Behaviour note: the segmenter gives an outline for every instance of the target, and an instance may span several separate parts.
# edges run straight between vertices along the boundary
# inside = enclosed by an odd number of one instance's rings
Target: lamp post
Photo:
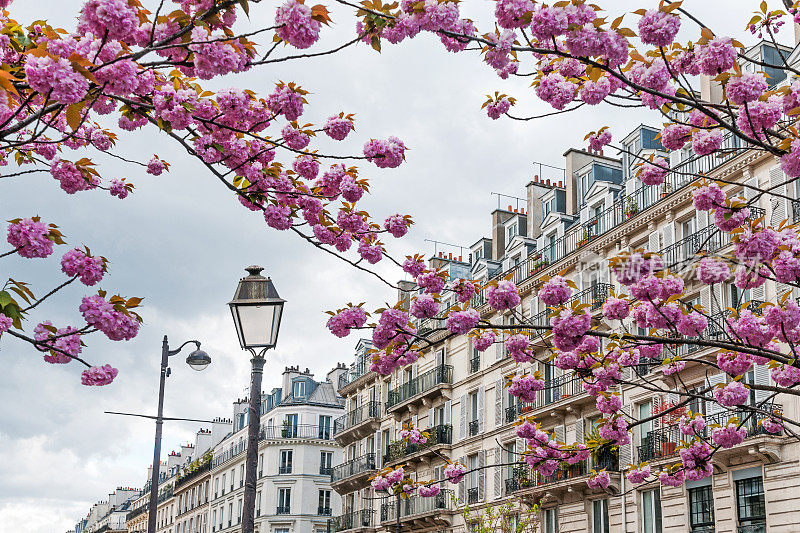
[[[256,486],[256,475],[260,418],[261,384],[266,351],[276,345],[285,300],[280,298],[270,278],[261,275],[262,266],[251,266],[244,269],[250,274],[240,280],[233,299],[229,304],[241,349],[251,352],[251,378],[248,414],[248,433],[242,518],[242,533],[253,533]]]
[[[186,363],[195,370],[202,371],[210,364],[211,358],[206,352],[200,349],[200,342],[195,340],[186,341],[176,349],[172,350],[169,348],[168,339],[165,334],[162,344],[158,405],[156,420],[156,425],[153,461],[150,484],[150,494],[148,514],[148,533],[156,533],[156,519],[158,491],[158,482],[160,467],[161,441],[162,437],[164,393],[165,385],[165,379],[169,374],[168,361],[169,357],[177,354],[188,344],[195,344],[197,348],[187,356]]]

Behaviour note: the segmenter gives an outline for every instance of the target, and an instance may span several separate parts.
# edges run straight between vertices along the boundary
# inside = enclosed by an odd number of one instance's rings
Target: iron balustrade
[[[586,475],[588,471],[586,465],[586,461],[581,461],[573,465],[570,465],[566,468],[559,467],[551,476],[545,476],[526,465],[514,467],[512,474],[513,479],[515,479],[520,490],[566,480]]]
[[[146,505],[142,505],[142,506],[131,511],[126,515],[126,521],[130,521],[136,517],[148,511],[148,506]]]
[[[427,449],[440,444],[452,444],[452,425],[442,424],[431,428],[424,430],[428,435],[426,443],[413,443],[401,441],[392,442],[388,447],[387,454],[384,458],[384,463],[398,460],[410,455]]]
[[[480,355],[477,355],[470,359],[470,371],[471,373],[475,373],[479,371],[480,369]]]
[[[567,307],[574,302],[590,305],[592,310],[595,310],[601,308],[606,299],[610,296],[610,292],[613,287],[611,284],[605,283],[593,283],[591,286],[578,292],[569,299],[566,303]]]
[[[445,510],[453,510],[453,491],[449,489],[443,489],[436,496],[430,497],[413,496],[400,501],[400,517],[401,519],[427,513]],[[390,501],[381,505],[381,522],[391,522],[397,520],[397,507],[396,502]]]
[[[598,471],[604,469],[610,472],[619,472],[619,460],[618,455],[611,453],[602,453],[597,457],[592,457],[591,462],[592,468]]]
[[[346,513],[340,516],[334,517],[328,521],[328,533],[335,533],[346,530],[368,528],[373,525],[375,511],[370,509],[363,510]]]
[[[767,528],[765,520],[764,522],[755,523],[749,524],[743,524],[737,525],[737,533],[767,533]]]
[[[207,461],[194,469],[185,473],[181,476],[179,476],[175,483],[175,488],[177,488],[201,475],[202,474],[211,470],[211,461]]]
[[[337,466],[332,469],[331,476],[332,482],[340,481],[362,473],[372,471],[376,469],[376,453],[368,453]]]
[[[275,426],[268,426],[261,429],[259,436],[259,440],[295,439],[309,439],[332,440],[332,432],[330,426],[323,426],[307,424],[291,424],[293,425]]]
[[[512,477],[505,480],[505,495],[510,496],[514,492],[520,489],[520,485],[519,481],[516,477]]]
[[[277,506],[276,513],[276,514],[281,515],[285,515],[290,514],[290,507],[288,506]]]
[[[291,474],[292,472],[292,466],[280,466],[279,469],[279,474]]]
[[[388,392],[388,400],[386,404],[387,409],[392,407],[417,395],[428,391],[441,384],[451,384],[453,379],[453,367],[450,365],[441,365],[428,371]]]
[[[441,329],[445,327],[445,320],[437,318],[425,318],[416,322],[417,332],[418,335],[424,335],[436,329]]]
[[[319,471],[320,475],[331,476],[333,472],[333,468],[332,467],[328,467],[320,466],[320,467]]]
[[[800,222],[800,201],[796,200],[792,200],[791,202],[791,206],[793,223],[795,223]]]
[[[477,435],[479,431],[479,422],[478,420],[474,420],[469,422],[469,428],[468,426],[469,436],[473,436]]]
[[[691,438],[682,434],[678,424],[673,424],[650,431],[648,435],[642,438],[637,450],[639,462],[649,461],[655,459],[671,457],[677,453],[677,448],[683,441]],[[726,411],[705,416],[706,427],[700,432],[700,436],[707,439],[711,434],[710,426],[715,424],[725,427],[729,418],[736,417],[745,429],[748,437],[769,434],[758,422],[768,417],[765,415],[743,409],[737,409],[731,412]],[[782,406],[777,404],[766,404],[760,409],[770,412],[782,412]]]
[[[329,507],[318,507],[318,512],[317,514],[321,516],[331,516],[332,514],[332,509]]]
[[[334,420],[333,433],[336,435],[357,425],[367,420],[377,418],[380,413],[380,404],[376,401],[371,401],[362,405],[339,417]]]
[[[478,503],[479,495],[478,487],[472,487],[474,488],[469,488],[467,492],[467,502],[470,504]]]
[[[536,400],[533,402],[527,402],[519,401],[512,405],[506,408],[506,414],[505,419],[508,424],[515,421],[518,416],[554,403],[566,398],[572,397],[581,394],[585,392],[582,386],[582,381],[580,377],[576,375],[562,375],[547,381],[544,388],[536,392]]]
[[[371,364],[371,358],[367,357],[359,357],[355,364],[350,369],[339,376],[338,387],[340,389],[364,375],[370,372]]]

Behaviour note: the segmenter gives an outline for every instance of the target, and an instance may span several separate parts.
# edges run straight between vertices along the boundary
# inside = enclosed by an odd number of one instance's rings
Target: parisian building
[[[800,447],[788,434],[769,434],[759,425],[760,416],[744,417],[742,411],[694,400],[689,409],[704,414],[708,424],[725,424],[731,416],[746,421],[747,438],[740,445],[716,452],[713,476],[675,488],[650,483],[638,488],[630,485],[623,473],[632,464],[649,461],[654,469],[677,462],[681,438],[677,423],[683,409],[657,416],[680,401],[679,394],[726,382],[726,376],[688,359],[712,358],[717,350],[690,344],[667,344],[662,357],[685,356],[688,364],[675,376],[664,375],[659,361],[644,361],[625,376],[633,385],[619,385],[624,412],[637,418],[657,417],[635,429],[630,444],[594,454],[590,459],[544,477],[519,460],[526,444],[514,434],[519,416],[532,417],[560,442],[586,442],[593,437],[601,414],[583,388],[580,376],[539,362],[516,365],[499,342],[485,352],[478,352],[467,335],[449,336],[441,319],[416,320],[415,327],[430,343],[417,362],[383,377],[371,371],[370,341],[359,340],[354,361],[338,381],[338,391],[345,399],[345,413],[334,422],[333,436],[344,449],[343,460],[333,467],[332,488],[342,496],[342,512],[329,521],[329,531],[395,531],[398,521],[403,532],[471,532],[475,526],[462,513],[466,504],[477,513],[509,502],[520,521],[536,510],[542,532],[614,532],[771,533],[800,531],[800,510],[795,502],[800,490]],[[521,289],[524,322],[548,326],[548,311],[535,296],[544,276],[563,274],[577,285],[571,301],[587,304],[596,317],[608,296],[625,292],[608,269],[608,259],[628,250],[658,252],[672,273],[688,273],[697,254],[728,253],[732,248],[730,235],[719,232],[706,212],[695,212],[690,198],[698,173],[726,181],[725,192],[752,200],[751,219],[762,217],[774,225],[800,222],[800,201],[755,194],[743,185],[770,188],[785,180],[776,157],[746,149],[733,136],[725,138],[725,154],[696,157],[687,149],[667,153],[658,140],[660,124],[638,126],[620,141],[628,153],[606,154],[573,148],[565,151],[561,164],[541,165],[518,197],[500,197],[498,208],[491,213],[491,231],[472,245],[434,253],[429,266],[446,271],[450,279],[511,280]],[[729,282],[710,288],[685,275],[687,297],[712,316],[704,338],[713,339],[724,334],[724,317],[750,300],[750,310],[760,314],[762,302],[800,296],[791,286],[769,281],[763,287],[742,291]],[[385,499],[371,489],[369,478],[384,467],[403,465],[420,481],[441,479],[446,457],[476,470],[455,486],[445,481],[440,495],[432,498]],[[533,403],[524,403],[509,395],[503,379],[514,373],[540,371],[547,384]],[[653,155],[667,159],[671,169],[664,186],[645,186],[636,178],[637,164]],[[750,401],[796,420],[800,413],[797,396],[754,391]],[[473,303],[483,318],[495,324],[514,325],[512,314],[494,311],[479,293]],[[420,445],[401,443],[399,433],[405,423],[429,432],[428,442]],[[748,56],[763,60],[791,52],[764,42],[746,51]],[[611,472],[609,490],[590,489],[586,482],[591,469]],[[767,366],[756,364],[744,382],[772,385]],[[718,99],[721,92],[712,80],[702,79],[699,96],[708,101]],[[784,71],[771,69],[769,81],[774,87],[789,83]],[[398,297],[407,303],[417,290],[413,283],[403,282]],[[798,182],[775,189],[788,198],[800,198]],[[545,361],[549,352],[539,343],[536,360]]]

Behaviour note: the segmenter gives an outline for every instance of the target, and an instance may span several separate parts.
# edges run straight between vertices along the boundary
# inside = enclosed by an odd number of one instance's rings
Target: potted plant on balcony
[[[672,191],[672,184],[668,182],[665,182],[662,188],[661,193],[661,197],[662,199],[668,196]]]
[[[634,216],[638,213],[639,209],[635,202],[633,198],[629,197],[626,202],[626,206],[625,207],[624,212],[626,219],[628,219]]]

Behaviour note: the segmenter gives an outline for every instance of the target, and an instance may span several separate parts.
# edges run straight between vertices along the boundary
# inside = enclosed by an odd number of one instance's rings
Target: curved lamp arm
[[[185,342],[177,348],[172,350],[168,350],[168,356],[172,356],[178,354],[182,349],[184,347],[188,344],[194,343],[196,345],[196,349],[200,349],[201,344],[199,341],[195,340],[190,340]]]

